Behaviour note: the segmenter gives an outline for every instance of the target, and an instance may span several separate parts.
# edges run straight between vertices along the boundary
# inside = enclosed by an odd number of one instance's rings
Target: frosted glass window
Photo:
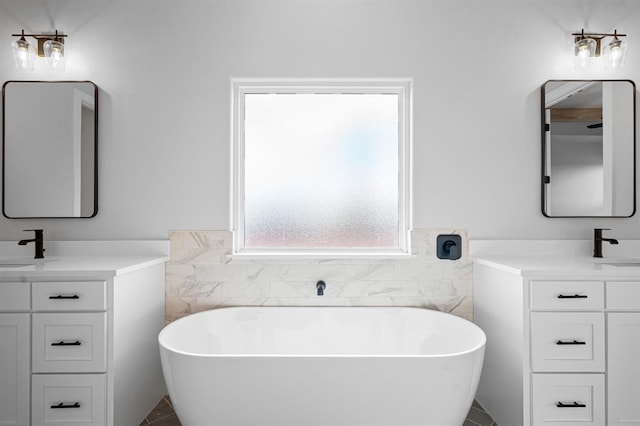
[[[297,92],[290,88],[282,93],[274,91],[242,93],[240,127],[241,138],[239,183],[242,187],[239,195],[240,219],[236,226],[241,227],[241,240],[236,242],[242,249],[289,250],[303,249],[328,251],[335,250],[402,250],[404,228],[402,138],[403,96],[398,93],[373,93]]]

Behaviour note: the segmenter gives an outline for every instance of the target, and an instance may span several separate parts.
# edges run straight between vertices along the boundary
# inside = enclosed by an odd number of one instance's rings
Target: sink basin
[[[604,257],[602,258],[592,258],[593,261],[597,263],[606,264],[614,263],[617,264],[640,264],[640,257]]]
[[[604,262],[600,264],[603,265],[618,267],[640,267],[640,262],[636,261],[637,262]]]
[[[640,267],[640,259],[636,258],[602,258],[593,260],[598,264],[607,266],[620,267]]]
[[[0,268],[17,268],[31,266],[35,265],[36,264],[32,261],[28,261],[10,260],[0,260]]]
[[[11,258],[13,257],[7,257],[3,258],[0,258],[0,269],[17,268],[48,264],[48,263],[57,261],[54,259],[38,259],[19,257]]]
[[[621,268],[640,268],[640,259],[636,257],[629,257],[625,258],[621,257],[612,257],[608,258],[599,258],[593,259],[596,265],[600,265],[604,267]]]

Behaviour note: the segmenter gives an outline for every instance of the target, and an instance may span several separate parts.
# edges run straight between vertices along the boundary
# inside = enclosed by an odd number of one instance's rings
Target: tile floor
[[[181,426],[181,425],[171,405],[170,397],[165,396],[157,405],[147,417],[140,425],[141,426],[149,425],[160,426]],[[464,426],[498,426],[475,400],[463,425]]]

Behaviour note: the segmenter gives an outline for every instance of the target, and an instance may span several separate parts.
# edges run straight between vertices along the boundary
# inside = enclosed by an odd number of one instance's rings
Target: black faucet
[[[619,244],[618,240],[610,238],[603,238],[602,231],[611,229],[606,229],[594,228],[594,247],[593,258],[602,258],[602,242],[605,241],[611,244]]]
[[[318,296],[322,296],[324,295],[324,291],[326,287],[326,283],[323,281],[321,280],[316,283],[317,294]]]
[[[39,259],[44,258],[44,244],[43,229],[35,229],[33,230],[23,230],[27,232],[33,231],[35,233],[35,237],[32,239],[25,239],[18,241],[18,245],[25,245],[31,242],[35,242],[35,252],[34,259]]]

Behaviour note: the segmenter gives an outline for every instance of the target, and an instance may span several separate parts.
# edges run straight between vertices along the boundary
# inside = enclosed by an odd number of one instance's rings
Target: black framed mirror
[[[542,148],[542,214],[547,217],[630,217],[635,214],[636,206],[636,90],[635,83],[630,80],[548,80],[541,88]]]
[[[97,215],[98,205],[97,155],[98,113],[98,87],[91,81],[8,81],[3,85],[2,94],[3,99],[2,110],[3,136],[2,167],[2,203],[3,215],[8,218],[89,218]]]

